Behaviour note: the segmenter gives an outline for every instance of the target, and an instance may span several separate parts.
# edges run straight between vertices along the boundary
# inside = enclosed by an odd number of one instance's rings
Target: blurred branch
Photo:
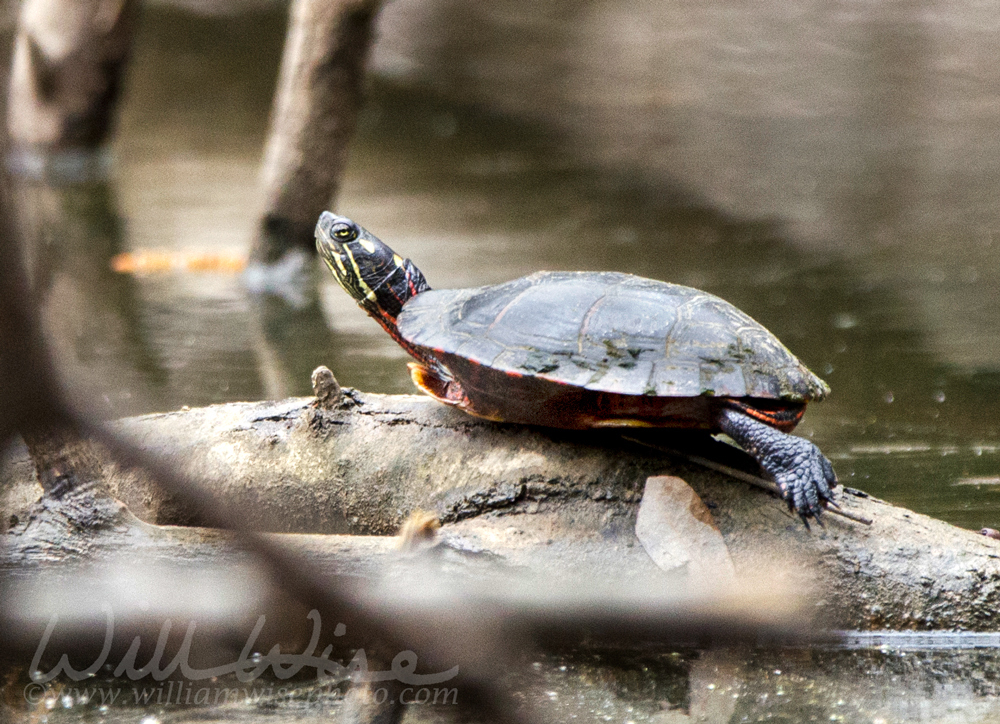
[[[380,639],[385,628],[375,619],[392,617],[392,630],[406,632],[408,637],[393,644],[425,653],[448,669],[457,664],[498,678],[508,658],[524,650],[639,649],[652,645],[706,647],[751,645],[782,646],[839,642],[842,635],[813,629],[797,609],[798,599],[783,586],[763,578],[728,586],[725,591],[669,585],[667,580],[597,583],[590,577],[567,576],[542,582],[532,576],[501,569],[471,577],[465,571],[445,570],[452,564],[435,552],[419,557],[395,555],[382,557],[376,574],[361,578],[334,560],[333,571],[318,571],[310,562],[303,571],[322,588],[327,606],[320,611],[328,629],[319,642],[341,655]],[[197,573],[179,562],[141,554],[133,560],[144,564],[128,574],[103,564],[72,569],[42,568],[7,589],[0,631],[5,655],[33,653],[41,631],[53,615],[72,620],[63,625],[81,632],[73,651],[85,659],[100,650],[105,631],[105,604],[139,633],[154,640],[163,620],[253,611],[267,605],[254,566],[255,555],[225,555],[226,542],[214,542],[220,556],[214,560],[200,559]],[[302,563],[308,546],[290,536],[275,536],[249,552],[270,558],[275,550],[287,561]],[[265,613],[284,630],[303,626],[305,617],[302,609],[268,606]],[[209,601],[199,594],[211,580],[229,586]],[[389,554],[395,547],[394,538],[361,545]],[[333,623],[345,623],[347,634],[335,637]],[[135,605],[139,599],[158,602],[153,610]],[[254,586],[234,586],[238,577],[249,577]],[[351,541],[336,541],[340,552],[349,551]],[[18,608],[8,605],[13,601],[26,604]],[[129,574],[140,581],[128,584]]]
[[[728,586],[725,591],[690,589],[665,577],[596,583],[592,577],[533,575],[501,565],[485,570],[471,555],[467,566],[458,565],[461,552],[442,542],[415,555],[400,554],[395,539],[343,536],[269,536],[261,539],[245,538],[253,547],[241,554],[207,531],[200,549],[171,544],[121,551],[121,557],[88,567],[46,566],[31,577],[20,575],[1,604],[0,651],[23,658],[31,655],[52,615],[60,618],[60,644],[54,655],[70,654],[74,661],[94,659],[105,647],[107,607],[114,613],[117,650],[136,636],[153,642],[165,620],[197,620],[200,632],[196,656],[212,647],[234,649],[256,615],[265,613],[270,627],[301,642],[309,638],[303,608],[268,600],[269,581],[281,565],[291,565],[274,588],[320,604],[316,608],[324,628],[312,650],[331,649],[337,659],[360,647],[367,648],[369,664],[391,659],[405,649],[418,652],[422,672],[448,671],[457,665],[460,673],[448,684],[492,698],[491,706],[511,706],[509,698],[496,698],[493,689],[516,664],[518,654],[540,648],[562,652],[612,648],[636,651],[652,645],[668,646],[798,645],[839,639],[808,626],[788,589],[757,576],[754,585]],[[351,561],[374,560],[378,563],[361,578]],[[116,530],[108,536],[137,539],[150,530]],[[269,576],[253,573],[260,556],[271,562]],[[175,640],[163,657],[172,661],[179,641]],[[269,646],[258,638],[254,651],[267,651]],[[174,529],[176,539],[198,531]],[[206,583],[219,593],[204,597]],[[334,633],[334,624],[345,624],[346,632]],[[284,653],[294,656],[305,647],[301,645]],[[157,602],[152,610],[141,601]]]
[[[452,683],[467,691],[472,703],[493,721],[513,723],[523,721],[510,694],[499,686],[497,671],[483,671],[483,663],[490,660],[488,653],[480,663],[453,656],[456,647],[447,617],[428,634],[427,621],[395,615],[377,601],[366,600],[359,595],[350,579],[330,579],[309,561],[246,526],[241,511],[219,505],[212,495],[194,483],[175,473],[169,463],[139,450],[101,427],[80,418],[75,422],[85,434],[101,443],[122,466],[142,468],[170,493],[188,502],[209,525],[236,533],[238,542],[254,553],[267,567],[278,588],[319,611],[324,617],[344,624],[364,640],[378,640],[381,648],[398,651],[413,649],[415,640],[423,644],[421,653],[432,670],[446,670],[458,664],[462,672]]]
[[[10,190],[4,180],[0,179],[0,288],[0,389],[0,444],[5,443],[10,434],[17,428],[23,429],[45,424],[47,420],[61,419],[63,408],[49,357],[41,337],[30,288],[22,264],[17,232],[13,219]]]

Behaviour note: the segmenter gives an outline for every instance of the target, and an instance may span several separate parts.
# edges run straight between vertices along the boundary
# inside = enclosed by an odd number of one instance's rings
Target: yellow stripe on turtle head
[[[366,239],[361,239],[358,242],[367,252],[371,253],[375,253],[375,246],[370,240]]]
[[[363,278],[359,267],[353,255],[345,248],[352,265],[354,273],[354,279],[356,280],[359,290],[363,292],[365,297],[371,301],[376,302],[377,298],[374,292],[366,283]],[[371,244],[366,240],[362,240],[362,244],[366,243]]]
[[[339,255],[334,255],[332,258],[336,265],[339,270],[339,275],[333,267],[329,260],[327,260],[327,264],[336,277],[341,277],[346,276],[347,272]]]

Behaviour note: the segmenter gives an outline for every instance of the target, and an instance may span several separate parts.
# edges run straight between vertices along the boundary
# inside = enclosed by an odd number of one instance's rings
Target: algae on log
[[[348,390],[335,410],[316,409],[309,398],[259,403],[239,403],[126,419],[118,423],[121,431],[146,450],[172,457],[183,472],[211,486],[220,504],[237,507],[259,529],[280,532],[383,534],[393,532],[414,508],[437,511],[444,523],[441,535],[456,534],[514,565],[588,566],[597,577],[644,556],[633,529],[645,478],[655,474],[676,474],[688,482],[711,508],[740,575],[781,564],[795,581],[809,583],[819,621],[831,626],[865,628],[991,628],[1000,599],[1000,542],[854,492],[838,489],[838,503],[875,520],[869,527],[825,515],[826,527],[808,530],[774,497],[715,473],[651,454],[610,432],[578,433],[496,424],[474,419],[423,397],[376,395]],[[160,495],[135,475],[111,469],[107,474],[113,490],[139,517],[155,523],[197,523],[189,511]],[[749,459],[706,436],[662,431],[673,446],[700,446],[696,453],[744,466]],[[20,489],[32,484],[16,461],[5,469],[1,487]]]

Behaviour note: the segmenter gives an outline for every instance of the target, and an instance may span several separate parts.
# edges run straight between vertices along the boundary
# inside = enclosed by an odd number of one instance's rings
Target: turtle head
[[[393,325],[403,305],[413,296],[430,288],[422,274],[409,259],[402,258],[374,235],[348,218],[323,211],[316,226],[316,246],[321,257],[340,285],[364,309],[380,323]]]

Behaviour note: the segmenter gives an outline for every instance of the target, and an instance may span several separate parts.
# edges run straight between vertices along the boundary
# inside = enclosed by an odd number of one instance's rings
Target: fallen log
[[[455,535],[510,565],[582,571],[602,577],[628,568],[640,576],[656,571],[635,537],[636,513],[647,476],[669,474],[684,478],[710,508],[740,575],[781,565],[796,584],[808,584],[819,623],[842,628],[936,628],[989,629],[1000,598],[1000,543],[854,491],[839,491],[838,501],[845,509],[872,519],[870,527],[825,515],[826,528],[807,529],[773,496],[711,471],[661,455],[607,432],[577,433],[495,424],[471,418],[421,397],[376,395],[347,390],[332,410],[316,408],[311,397],[259,403],[239,403],[132,418],[118,422],[119,429],[143,449],[173,458],[183,473],[210,485],[221,505],[233,506],[260,529],[277,532],[378,535],[393,533],[413,509],[432,510],[442,519],[442,536]],[[190,511],[159,494],[137,474],[112,468],[105,472],[112,489],[138,516],[154,523],[198,523]],[[751,471],[742,453],[707,436],[657,432],[672,447]],[[2,475],[8,499],[31,485],[30,468],[15,454]]]
[[[224,675],[224,688],[255,679],[270,667],[280,683],[305,667],[314,668],[326,687],[355,676],[387,670],[405,684],[417,657],[437,673],[422,680],[450,681],[473,699],[489,692],[477,681],[508,675],[527,650],[642,649],[652,644],[686,647],[796,645],[839,641],[841,637],[809,629],[793,594],[761,581],[691,591],[662,575],[627,581],[619,569],[616,580],[547,575],[544,564],[532,570],[514,570],[503,560],[502,547],[486,552],[453,533],[440,540],[425,516],[412,516],[418,531],[408,537],[271,534],[267,543],[310,581],[307,589],[337,591],[324,605],[309,611],[260,566],[261,545],[217,530],[150,525],[139,520],[95,486],[80,485],[61,494],[47,493],[8,537],[0,559],[0,659],[22,664],[30,658],[35,688],[64,675],[77,683],[101,670],[136,681],[153,675],[154,683],[180,668],[191,682]],[[407,649],[394,655],[383,630],[390,619]],[[506,694],[489,695],[494,706],[515,704]],[[173,621],[187,622],[184,633],[168,638]],[[73,668],[69,660],[90,662],[87,669]]]

